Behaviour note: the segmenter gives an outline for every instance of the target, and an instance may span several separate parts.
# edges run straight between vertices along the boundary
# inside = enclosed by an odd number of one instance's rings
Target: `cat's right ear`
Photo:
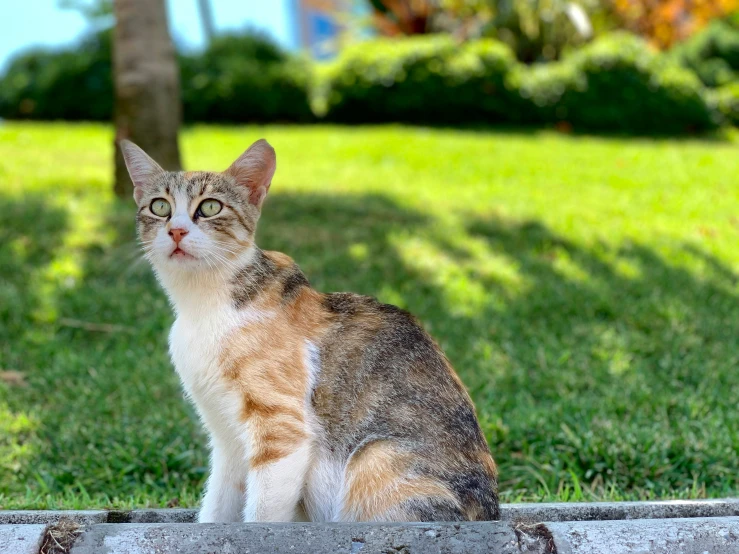
[[[134,186],[134,199],[138,204],[143,194],[143,187],[149,185],[153,180],[165,171],[139,147],[129,140],[123,139],[118,143],[124,158],[126,166]]]

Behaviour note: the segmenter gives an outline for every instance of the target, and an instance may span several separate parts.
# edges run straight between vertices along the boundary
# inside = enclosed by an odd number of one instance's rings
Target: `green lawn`
[[[728,140],[646,140],[563,136],[548,132],[467,132],[394,127],[349,128],[321,127],[197,127],[183,132],[182,145],[188,169],[223,169],[256,138],[266,136],[278,150],[278,170],[259,233],[262,247],[290,253],[320,291],[350,290],[375,296],[413,311],[440,342],[470,390],[499,468],[504,500],[690,498],[739,494],[739,143]],[[110,192],[112,130],[102,125],[0,125],[0,473],[0,507],[68,507],[196,504],[206,472],[205,439],[192,409],[183,399],[167,355],[166,336],[173,316],[134,240],[133,202],[117,203]]]

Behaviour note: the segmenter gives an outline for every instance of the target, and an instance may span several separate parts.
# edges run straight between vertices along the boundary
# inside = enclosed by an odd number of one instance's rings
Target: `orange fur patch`
[[[365,447],[348,463],[346,477],[348,485],[344,508],[345,513],[350,519],[360,521],[377,521],[383,518],[388,518],[388,513],[406,500],[421,497],[439,497],[458,505],[458,500],[444,484],[427,476],[414,476],[409,473],[410,463],[414,455],[398,451],[390,441],[377,441]]]
[[[325,328],[319,304],[321,296],[309,289],[301,293],[292,306],[282,306],[279,286],[268,286],[260,295],[260,303],[251,307],[269,315],[260,320],[249,323],[225,339],[225,347],[220,359],[223,375],[242,396],[242,420],[247,423],[253,441],[251,467],[256,468],[273,463],[290,454],[303,443],[309,434],[304,415],[308,384],[308,369],[305,365],[306,341],[312,339]],[[275,263],[286,267],[293,262],[285,255],[275,256],[269,253]]]
[[[497,478],[498,472],[497,467],[491,454],[488,450],[481,453],[481,460],[482,464],[486,469],[490,475]]]

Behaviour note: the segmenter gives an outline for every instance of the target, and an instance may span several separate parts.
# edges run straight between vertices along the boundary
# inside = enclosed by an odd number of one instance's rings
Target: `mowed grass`
[[[394,127],[277,127],[191,128],[182,134],[183,158],[190,169],[223,169],[254,140],[265,135],[278,150],[278,169],[258,234],[262,247],[284,251],[296,259],[318,290],[368,293],[412,311],[438,340],[470,390],[499,469],[503,500],[695,498],[736,495],[739,491],[739,147],[730,140],[628,140],[527,132],[485,133]],[[206,438],[191,407],[184,400],[167,354],[167,331],[173,319],[165,298],[135,245],[133,202],[116,202],[111,194],[112,130],[106,126],[5,124],[0,127],[0,501],[1,508],[194,505],[207,472]]]

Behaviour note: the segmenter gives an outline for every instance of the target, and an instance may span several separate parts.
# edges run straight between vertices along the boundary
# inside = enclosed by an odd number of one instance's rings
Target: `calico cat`
[[[260,250],[255,243],[256,225],[276,167],[275,151],[264,139],[256,142],[224,172],[167,172],[134,144],[126,140],[119,142],[134,186],[138,233],[146,253],[177,314],[169,338],[171,357],[188,397],[192,399],[210,436],[211,466],[199,522],[256,521],[436,521],[489,520],[499,519],[496,467],[478,423],[470,397],[440,349],[408,312],[368,297],[347,293],[323,294],[314,290],[293,260],[281,253]]]

